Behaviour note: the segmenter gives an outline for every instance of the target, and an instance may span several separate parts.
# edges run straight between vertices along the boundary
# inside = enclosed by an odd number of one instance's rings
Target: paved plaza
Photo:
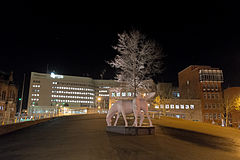
[[[0,136],[0,159],[13,160],[93,160],[100,159],[119,160],[145,159],[172,160],[214,160],[212,159],[224,160],[228,159],[235,160],[239,159],[237,152],[237,147],[230,139],[222,138],[201,133],[168,127],[159,126],[155,124],[156,128],[156,135],[138,136],[128,136],[106,133],[105,129],[106,123],[104,118],[85,117],[79,116],[74,116],[72,117],[68,117],[58,118],[45,122],[4,135]]]

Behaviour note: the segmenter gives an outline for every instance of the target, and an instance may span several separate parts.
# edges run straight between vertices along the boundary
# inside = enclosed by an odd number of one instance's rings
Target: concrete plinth
[[[135,127],[131,126],[127,127],[123,126],[107,126],[106,129],[107,132],[115,133],[119,134],[128,135],[154,135],[155,133],[155,127],[150,127],[146,126],[142,127]]]

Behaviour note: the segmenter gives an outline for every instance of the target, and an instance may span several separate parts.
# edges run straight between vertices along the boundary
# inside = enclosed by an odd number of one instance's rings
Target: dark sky
[[[61,74],[81,76],[89,76],[95,78],[99,78],[99,74],[106,68],[105,79],[110,79],[114,77],[113,70],[104,61],[113,59],[117,52],[110,47],[117,43],[117,34],[134,28],[139,30],[158,42],[163,47],[164,51],[167,56],[164,61],[166,69],[164,73],[158,77],[158,81],[172,82],[177,86],[177,73],[188,66],[193,64],[202,65],[209,65],[213,67],[218,67],[224,71],[225,86],[232,86],[236,85],[240,86],[240,25],[239,20],[238,5],[219,1],[192,3],[185,3],[181,2],[168,4],[158,3],[147,4],[138,1],[138,5],[124,2],[118,3],[106,4],[91,2],[93,4],[77,4],[65,1],[64,2],[22,1],[19,0],[2,6],[1,13],[0,48],[1,58],[0,69],[5,71],[12,70],[15,72],[15,78],[17,82],[21,84],[23,73],[27,73],[28,77],[31,71],[38,72],[47,72],[47,64],[49,64],[49,71],[55,70],[56,73]]]

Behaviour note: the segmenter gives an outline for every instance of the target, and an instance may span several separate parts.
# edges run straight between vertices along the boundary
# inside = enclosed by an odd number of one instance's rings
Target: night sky
[[[213,67],[217,67],[223,70],[225,79],[224,86],[240,86],[240,29],[239,16],[237,4],[232,4],[221,1],[216,1],[211,3],[195,3],[153,4],[149,5],[142,2],[138,5],[123,3],[125,2],[108,5],[106,4],[77,4],[57,1],[53,3],[39,1],[10,1],[1,11],[0,49],[1,57],[0,70],[7,71],[13,70],[16,82],[21,86],[21,82],[23,78],[23,73],[26,73],[29,79],[30,71],[47,73],[47,63],[49,72],[54,70],[58,74],[82,76],[89,76],[93,78],[100,78],[100,74],[105,69],[104,79],[114,79],[114,70],[105,62],[114,58],[117,52],[110,47],[117,43],[117,34],[121,33],[125,30],[138,29],[143,33],[154,39],[162,46],[164,51],[167,56],[164,61],[166,69],[165,72],[157,77],[157,81],[166,82],[172,82],[177,86],[177,73],[190,65],[209,65]]]

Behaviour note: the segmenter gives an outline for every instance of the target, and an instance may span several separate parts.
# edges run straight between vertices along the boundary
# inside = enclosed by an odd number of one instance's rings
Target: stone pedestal
[[[134,135],[132,136],[141,135],[154,135],[155,133],[155,127],[150,127],[146,126],[142,127],[135,127],[131,126],[127,127],[123,126],[107,126],[106,129],[107,132],[120,134],[125,135]]]

